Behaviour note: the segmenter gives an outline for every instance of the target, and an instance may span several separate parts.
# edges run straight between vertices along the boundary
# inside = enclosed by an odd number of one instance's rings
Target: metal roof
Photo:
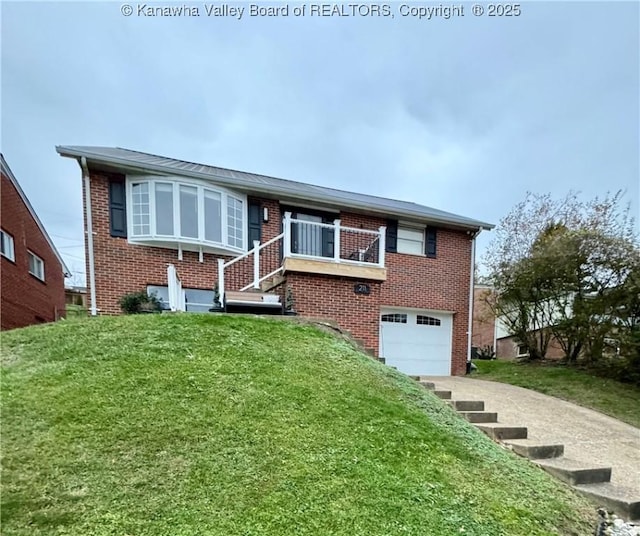
[[[59,261],[66,277],[71,277],[71,273],[56,248],[53,242],[31,204],[5,159],[3,154],[0,153],[0,166],[2,173],[11,181],[22,200],[54,253]]]
[[[340,208],[349,208],[390,217],[408,218],[435,224],[447,225],[475,230],[482,229],[491,230],[495,225],[410,202],[384,198],[251,173],[184,161],[116,147],[78,146],[57,146],[56,150],[61,156],[72,157],[78,159],[84,157],[90,162],[121,168],[127,170],[193,177],[210,181],[249,192],[281,196],[287,200],[300,200],[323,203]]]

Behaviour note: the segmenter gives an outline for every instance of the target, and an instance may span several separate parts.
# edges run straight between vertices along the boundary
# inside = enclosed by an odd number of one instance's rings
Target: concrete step
[[[263,306],[268,306],[281,307],[280,298],[277,294],[270,294],[252,290],[250,291],[225,291],[225,300],[227,304],[247,304],[251,305],[256,304]]]
[[[564,454],[564,445],[560,444],[536,444],[526,440],[514,441],[508,441],[504,443],[511,448],[515,453],[523,457],[534,460],[537,459],[545,459],[558,458]]]
[[[264,281],[260,284],[262,292],[267,292],[277,287],[282,284],[286,281],[286,277],[281,275],[277,275],[272,278]]]
[[[584,462],[580,462],[563,457],[558,458],[541,460],[534,460],[535,463],[557,478],[573,486],[585,484],[595,484],[609,482],[611,477],[611,467],[606,467],[590,466]]]
[[[528,431],[526,427],[514,426],[507,426],[500,424],[485,423],[487,424],[475,424],[475,426],[494,440],[519,439],[526,439],[527,437]]]
[[[460,415],[468,421],[472,423],[497,423],[497,413],[485,412],[479,412],[460,412]]]
[[[484,411],[484,401],[454,400],[448,402],[452,407],[458,411],[463,412],[467,412]]]
[[[451,391],[441,390],[434,390],[433,393],[438,397],[444,400],[450,400],[451,398]]]
[[[420,385],[429,390],[435,390],[435,385],[433,382],[423,381],[419,381]]]
[[[617,516],[629,521],[640,523],[640,490],[636,489],[631,489],[608,482],[604,483],[579,485],[574,486],[575,489],[592,500],[597,506],[605,508],[614,512]]]

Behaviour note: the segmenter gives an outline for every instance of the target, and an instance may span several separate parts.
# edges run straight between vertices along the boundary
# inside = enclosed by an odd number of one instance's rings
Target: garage
[[[380,322],[380,352],[388,365],[396,367],[399,371],[412,375],[450,376],[451,372],[452,334],[452,322],[453,314],[440,311],[388,308],[382,308]]]

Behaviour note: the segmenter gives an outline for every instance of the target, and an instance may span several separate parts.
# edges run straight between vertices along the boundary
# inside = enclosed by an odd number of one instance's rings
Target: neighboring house
[[[464,374],[470,349],[471,287],[475,238],[482,229],[492,229],[490,224],[419,205],[173,159],[119,148],[63,146],[56,149],[60,155],[78,160],[83,176],[90,314],[119,314],[118,300],[125,294],[142,290],[156,294],[169,310],[206,311],[213,308],[215,284],[223,307],[228,311],[282,312],[283,307],[303,316],[333,320],[388,363],[407,373],[443,375]]]
[[[71,305],[87,309],[87,288],[82,286],[71,286],[69,287],[65,287],[65,302],[67,305]]]
[[[17,328],[39,323],[55,321],[65,314],[64,278],[70,274],[68,270],[41,222],[5,160],[0,154],[1,174],[1,209],[0,226],[1,258],[1,318],[0,322],[2,330]]]
[[[514,359],[520,357],[525,357],[529,355],[528,348],[520,343],[511,333],[505,322],[495,316],[490,305],[494,295],[493,287],[486,285],[476,284],[474,288],[472,343],[473,348],[478,351],[491,347],[495,353],[495,357],[501,359]],[[550,359],[556,359],[564,357],[564,353],[557,341],[552,336],[545,356]]]

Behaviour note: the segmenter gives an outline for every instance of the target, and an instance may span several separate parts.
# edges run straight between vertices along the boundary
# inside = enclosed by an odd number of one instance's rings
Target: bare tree
[[[494,238],[483,259],[496,294],[492,309],[519,342],[527,346],[532,359],[545,357],[551,337],[559,343],[569,361],[574,362],[581,354],[596,359],[602,354],[605,339],[620,329],[616,316],[621,307],[619,289],[623,288],[639,262],[638,239],[628,207],[621,207],[622,192],[601,199],[597,198],[586,202],[580,201],[575,193],[571,193],[557,201],[549,195],[529,194],[500,221]]]

